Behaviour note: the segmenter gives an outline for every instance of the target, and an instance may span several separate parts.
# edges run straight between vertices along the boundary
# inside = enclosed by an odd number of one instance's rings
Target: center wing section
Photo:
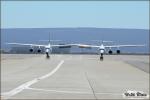
[[[92,45],[80,44],[76,44],[76,46],[78,46],[80,48],[99,48],[101,46],[96,45]]]
[[[77,46],[77,44],[57,44],[55,45],[51,45],[51,47],[55,47],[64,48],[71,48],[73,46]]]

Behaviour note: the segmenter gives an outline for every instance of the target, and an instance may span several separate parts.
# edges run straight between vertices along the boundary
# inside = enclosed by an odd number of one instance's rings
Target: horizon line
[[[137,29],[142,30],[150,30],[150,29],[142,28],[115,28],[107,27],[109,28],[97,27],[20,27],[16,28],[18,27],[14,27],[2,28],[1,26],[1,29],[46,29],[50,28],[48,29],[55,28],[63,28],[61,29],[66,28],[89,28],[102,29],[136,29],[139,30]]]

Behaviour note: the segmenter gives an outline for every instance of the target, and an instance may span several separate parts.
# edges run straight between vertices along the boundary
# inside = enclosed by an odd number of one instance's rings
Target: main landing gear
[[[100,57],[100,61],[103,61],[104,57],[103,59],[103,54],[101,54]]]

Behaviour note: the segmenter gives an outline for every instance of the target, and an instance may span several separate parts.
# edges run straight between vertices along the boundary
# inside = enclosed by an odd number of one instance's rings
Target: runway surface
[[[125,55],[104,55],[104,61],[99,61],[99,55],[51,55],[51,59],[46,59],[44,55],[29,55],[17,54],[19,55],[11,54],[2,54],[1,57],[1,98],[4,99],[122,99],[131,98],[124,95],[127,91],[141,91],[148,96],[136,97],[134,98],[140,98],[149,99],[149,56]]]

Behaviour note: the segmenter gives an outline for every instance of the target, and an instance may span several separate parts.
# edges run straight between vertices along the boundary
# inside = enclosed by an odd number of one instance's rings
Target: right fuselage
[[[100,54],[103,55],[105,51],[105,48],[103,44],[101,44],[99,48]]]

